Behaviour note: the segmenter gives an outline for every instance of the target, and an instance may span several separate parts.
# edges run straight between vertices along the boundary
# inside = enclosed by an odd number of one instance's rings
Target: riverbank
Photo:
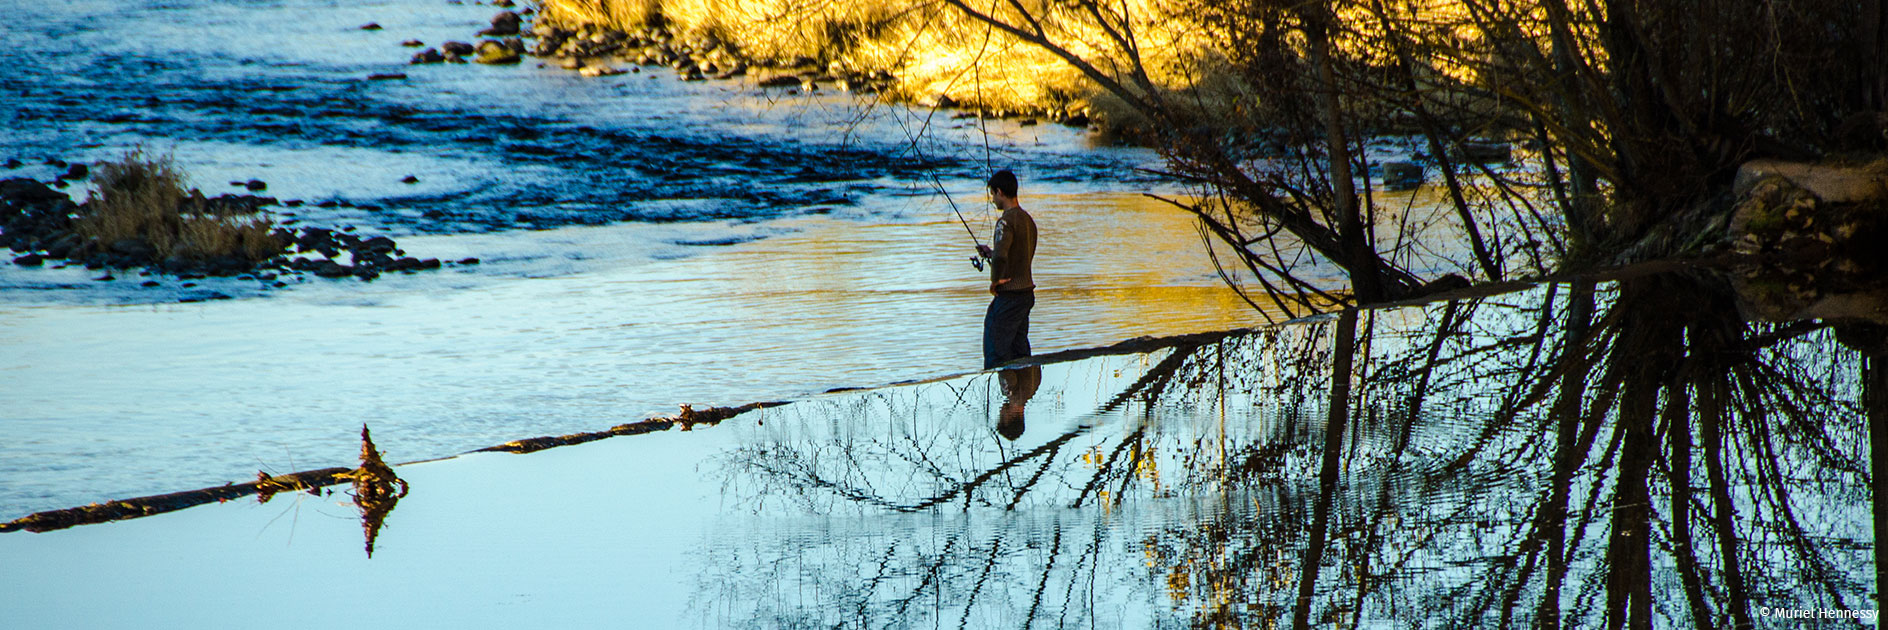
[[[953,8],[937,3],[866,2],[800,6],[782,2],[705,3],[693,1],[545,0],[524,36],[538,38],[530,52],[591,76],[614,74],[624,65],[669,66],[690,80],[733,79],[787,96],[824,89],[869,94],[873,100],[963,111],[958,117],[1011,118],[1030,125],[1040,121],[1094,129],[1111,138],[1139,123],[1138,115],[1117,98],[1104,93],[1063,60],[968,18]],[[1149,61],[1156,65],[1175,56],[1163,50]]]

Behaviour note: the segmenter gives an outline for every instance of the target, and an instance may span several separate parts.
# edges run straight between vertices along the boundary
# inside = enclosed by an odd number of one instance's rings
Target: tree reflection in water
[[[847,627],[1021,627],[1066,625],[1252,627],[1393,625],[1463,627],[1750,627],[1769,609],[1873,610],[1877,566],[1870,487],[1870,425],[1882,423],[1880,373],[1836,338],[1866,348],[1888,347],[1874,328],[1744,322],[1726,284],[1705,272],[1540,287],[1527,292],[1409,309],[1357,312],[1145,357],[1052,366],[1029,407],[1029,432],[1013,443],[996,434],[1003,390],[992,375],[797,404],[771,416],[740,447],[716,462],[731,497],[767,514],[806,513],[801,534],[706,550],[700,602],[723,624]],[[1065,408],[1096,387],[1093,409]]]

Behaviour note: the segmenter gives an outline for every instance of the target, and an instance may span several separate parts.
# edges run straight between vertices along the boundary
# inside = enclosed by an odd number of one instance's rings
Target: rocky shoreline
[[[668,68],[680,81],[740,81],[774,93],[793,95],[832,90],[940,109],[967,108],[951,116],[955,118],[1015,119],[1023,127],[1047,121],[1077,128],[1089,128],[1097,122],[1085,106],[1039,106],[1015,109],[983,108],[961,103],[946,94],[908,96],[895,89],[899,78],[888,68],[852,68],[838,61],[823,61],[810,57],[773,58],[750,55],[734,42],[723,41],[711,35],[685,36],[658,25],[629,31],[596,24],[564,24],[540,19],[532,8],[501,11],[491,18],[489,27],[476,32],[476,42],[448,41],[413,54],[408,64],[475,63],[494,65],[519,64],[526,55],[546,60],[541,66],[555,65],[587,77],[603,77],[645,72],[653,79],[660,68]],[[404,47],[424,47],[423,41],[410,39],[400,42]]]
[[[65,267],[78,265],[104,274],[94,279],[103,282],[118,281],[117,272],[139,269],[141,278],[164,274],[186,282],[215,276],[259,280],[276,289],[288,286],[285,280],[309,274],[323,278],[356,278],[369,282],[386,273],[411,273],[439,269],[448,265],[477,265],[477,257],[448,262],[408,255],[391,237],[358,235],[352,226],[335,229],[320,227],[272,228],[271,234],[279,249],[260,261],[233,255],[190,257],[179,255],[162,256],[145,238],[126,238],[107,243],[87,238],[77,227],[89,201],[77,202],[68,193],[55,189],[83,179],[89,169],[85,164],[70,163],[66,172],[50,183],[24,177],[0,179],[0,246],[13,250],[12,263],[22,267]],[[196,212],[219,216],[248,216],[263,213],[267,207],[302,207],[306,202],[252,194],[223,194],[211,198],[194,189],[175,212]],[[238,183],[253,193],[266,189],[265,182],[253,180]],[[338,208],[343,202],[325,201],[309,205]],[[153,288],[163,285],[156,280],[145,280],[141,286]]]

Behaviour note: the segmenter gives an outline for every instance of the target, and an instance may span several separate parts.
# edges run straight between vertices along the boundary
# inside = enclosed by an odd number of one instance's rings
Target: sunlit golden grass
[[[855,2],[809,2],[805,0],[544,0],[541,19],[568,25],[592,24],[627,30],[659,25],[683,36],[709,35],[739,46],[744,55],[759,59],[817,58],[853,71],[890,70],[898,77],[889,97],[922,102],[941,95],[966,106],[1020,113],[1059,111],[1085,112],[1091,106],[1108,107],[1092,84],[1064,60],[981,23],[942,3],[911,0],[867,0]],[[1184,36],[1153,8],[1154,0],[1131,0],[1142,40],[1159,44],[1145,49],[1151,77],[1163,86],[1189,86],[1198,78],[1175,68],[1184,55]],[[1037,5],[1052,12],[1040,16],[1056,41],[1108,71],[1124,69],[1109,62],[1103,34],[1081,19],[1064,19],[1047,5]]]
[[[886,94],[894,100],[930,103],[946,97],[965,107],[1018,114],[1057,113],[1082,114],[1120,126],[1135,126],[1140,115],[1062,58],[991,27],[942,2],[928,0],[544,0],[540,19],[567,26],[596,25],[629,31],[659,25],[684,38],[711,35],[756,59],[814,58],[851,71],[890,70],[897,78]],[[1263,125],[1266,106],[1244,75],[1250,72],[1291,72],[1291,68],[1236,68],[1227,59],[1241,54],[1202,29],[1208,21],[1200,0],[1125,0],[1108,8],[1125,16],[1148,81],[1173,104],[1195,112],[1195,120],[1228,127]],[[1495,53],[1465,7],[1452,0],[1389,3],[1381,17],[1360,4],[1340,8],[1333,44],[1352,63],[1385,68],[1398,64],[1400,50],[1417,50],[1417,89],[1433,94],[1439,86],[1495,80],[1483,75]],[[1032,1],[1024,3],[1051,41],[1137,92],[1131,60],[1087,12],[1072,4]],[[1545,38],[1544,13],[1535,8],[1506,16],[1505,27],[1524,38]],[[1008,2],[967,2],[1010,24],[1029,24]],[[1489,114],[1485,97],[1443,99],[1446,107]],[[1284,40],[1297,49],[1305,46],[1301,32],[1289,28]],[[1392,113],[1366,107],[1360,113],[1379,123]]]
[[[230,256],[257,263],[279,254],[283,246],[273,233],[274,223],[262,212],[240,212],[214,208],[199,197],[192,197],[186,190],[186,179],[170,156],[151,156],[136,148],[115,161],[99,164],[93,171],[94,187],[76,222],[77,232],[97,250],[108,250],[121,241],[141,241],[155,251],[154,259],[163,260],[174,256],[194,260]]]

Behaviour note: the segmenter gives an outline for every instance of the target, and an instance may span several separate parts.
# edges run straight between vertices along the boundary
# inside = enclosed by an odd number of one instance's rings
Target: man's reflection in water
[[[1042,375],[1040,366],[1031,366],[1001,370],[998,374],[999,382],[1004,394],[1004,402],[999,411],[996,427],[998,434],[1013,442],[1025,431],[1025,409],[1028,402],[1035,394],[1041,381]]]

